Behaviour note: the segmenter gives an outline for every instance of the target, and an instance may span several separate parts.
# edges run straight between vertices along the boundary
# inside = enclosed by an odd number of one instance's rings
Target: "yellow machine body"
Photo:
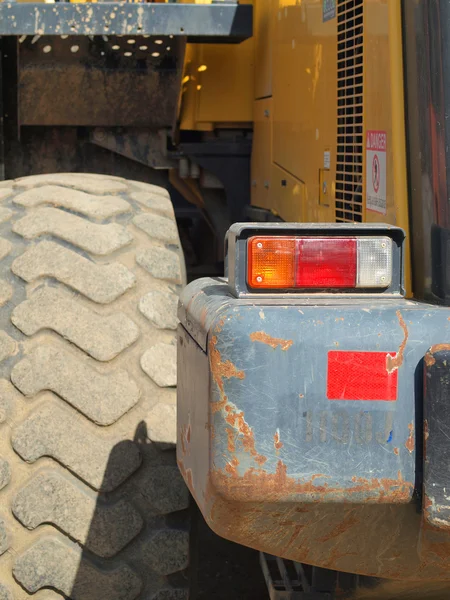
[[[271,210],[287,221],[314,222],[381,222],[399,226],[409,232],[408,219],[400,0],[256,0],[254,4],[254,38],[238,46],[188,45],[181,117],[181,129],[210,131],[220,127],[241,128],[253,127],[253,144],[251,176],[251,202],[254,206]],[[410,260],[408,249],[406,263],[406,286],[410,292]],[[376,139],[384,141],[382,149],[370,145]]]

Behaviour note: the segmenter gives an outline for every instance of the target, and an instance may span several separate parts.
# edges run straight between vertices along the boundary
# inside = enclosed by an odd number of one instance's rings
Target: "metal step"
[[[332,600],[333,597],[331,593],[315,591],[317,588],[313,584],[310,577],[301,563],[286,560],[260,552],[260,563],[268,589],[270,600]]]
[[[233,1],[204,4],[106,2],[82,3],[60,2],[47,3],[9,2],[0,2],[0,35],[12,35],[16,36],[31,35],[118,35],[187,36],[189,42],[238,43],[252,36],[252,5],[240,5]]]

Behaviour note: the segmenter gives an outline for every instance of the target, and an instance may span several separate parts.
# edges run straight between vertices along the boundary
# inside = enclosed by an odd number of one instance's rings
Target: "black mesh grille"
[[[337,0],[337,102],[338,106],[337,117],[337,156],[336,179],[336,222],[361,222],[363,206],[363,65],[363,8],[364,0]]]

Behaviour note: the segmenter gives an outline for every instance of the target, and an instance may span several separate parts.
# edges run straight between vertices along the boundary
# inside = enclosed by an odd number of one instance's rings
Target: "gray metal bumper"
[[[422,527],[421,496],[423,357],[431,346],[450,339],[449,309],[397,299],[362,299],[294,300],[248,300],[231,298],[225,283],[205,278],[189,285],[183,292],[179,308],[178,415],[178,461],[182,472],[208,523],[219,535],[278,556],[331,569],[402,579],[425,579],[450,579],[444,553],[450,554],[449,533]],[[389,373],[395,373],[397,396],[389,401],[331,400],[327,395],[327,364],[330,352],[339,351],[386,353]],[[442,544],[440,556],[432,551],[436,543]]]

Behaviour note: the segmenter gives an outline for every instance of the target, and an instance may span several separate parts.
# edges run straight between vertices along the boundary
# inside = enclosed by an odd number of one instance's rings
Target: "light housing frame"
[[[405,297],[404,278],[404,243],[406,236],[404,230],[398,227],[385,224],[309,223],[236,223],[231,226],[227,233],[225,241],[225,275],[228,279],[229,292],[235,297],[262,298],[289,298],[325,296],[330,297],[346,297],[350,296],[359,298],[378,297]],[[351,237],[355,238],[368,237],[388,237],[392,242],[392,279],[390,285],[384,288],[339,288],[334,290],[317,288],[297,289],[280,288],[274,289],[252,289],[247,283],[247,245],[248,239],[256,236],[331,237]]]

